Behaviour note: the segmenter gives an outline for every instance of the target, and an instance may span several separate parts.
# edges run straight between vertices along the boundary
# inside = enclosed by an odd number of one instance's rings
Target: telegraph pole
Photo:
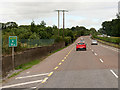
[[[65,12],[69,12],[66,10],[62,10],[63,14],[63,38],[64,40],[64,35],[65,23]]]
[[[60,14],[59,16],[61,10],[54,10],[58,12],[58,37],[59,35],[59,22],[60,22],[59,18]]]
[[[63,37],[64,39],[64,35],[65,23],[65,12],[69,12],[67,10],[54,10],[58,12],[58,37],[59,35],[59,25],[60,19],[59,21],[60,15],[59,16],[60,12],[60,11],[63,12]]]

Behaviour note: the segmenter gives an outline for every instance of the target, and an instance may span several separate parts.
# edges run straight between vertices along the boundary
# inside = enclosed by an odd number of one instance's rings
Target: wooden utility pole
[[[59,13],[60,15],[60,11],[63,12],[63,37],[64,39],[64,35],[65,23],[65,12],[69,12],[67,10],[54,10],[58,12],[58,37],[59,35],[59,26],[60,18],[59,20],[60,16]]]
[[[66,10],[62,10],[63,14],[63,38],[64,40],[64,35],[65,23],[65,12],[69,12]]]

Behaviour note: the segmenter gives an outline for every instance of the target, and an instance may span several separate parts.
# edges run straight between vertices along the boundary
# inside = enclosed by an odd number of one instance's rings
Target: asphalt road
[[[25,88],[29,89],[46,88],[118,88],[118,49],[108,46],[100,44],[96,45],[91,45],[91,40],[89,36],[84,36],[85,43],[87,43],[87,51],[76,51],[75,48],[76,43],[81,39],[79,37],[73,44],[62,50],[55,53],[48,57],[43,61],[39,64],[34,66],[30,69],[24,71],[20,74],[8,80],[4,83],[3,84],[3,88]]]

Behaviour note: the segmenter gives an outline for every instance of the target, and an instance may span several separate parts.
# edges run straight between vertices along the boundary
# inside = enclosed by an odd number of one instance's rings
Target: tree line
[[[94,28],[88,29],[83,26],[78,26],[70,28],[68,28],[64,29],[64,39],[63,36],[63,28],[59,29],[59,37],[58,34],[58,30],[57,26],[53,25],[54,26],[46,26],[46,23],[43,21],[42,20],[39,24],[35,24],[34,20],[33,22],[32,20],[31,25],[23,25],[17,26],[19,25],[15,22],[12,22],[2,23],[2,29],[3,45],[3,52],[9,52],[7,53],[11,52],[8,46],[8,37],[11,36],[17,36],[19,41],[18,42],[18,47],[14,50],[17,51],[18,51],[22,49],[21,42],[20,40],[22,39],[31,40],[49,39],[54,39],[56,43],[57,42],[64,41],[66,46],[67,44],[68,46],[68,44],[73,42],[77,37],[82,36],[93,34],[97,33],[96,29]]]
[[[97,31],[103,34],[106,34],[110,36],[119,37],[120,35],[120,14],[115,15],[118,17],[116,19],[112,19],[112,21],[104,21],[102,24],[102,28],[101,28]]]

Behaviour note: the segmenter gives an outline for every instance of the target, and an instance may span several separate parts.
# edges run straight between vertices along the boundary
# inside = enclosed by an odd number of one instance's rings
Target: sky
[[[97,30],[102,27],[101,26],[102,22],[111,20],[116,18],[116,13],[118,13],[118,3],[120,0],[0,0],[0,22],[1,22],[5,23],[9,21],[13,21],[17,23],[19,25],[30,25],[30,24],[34,19],[36,25],[37,24],[41,24],[39,23],[43,20],[46,22],[47,26],[51,26],[56,25],[57,27],[57,12],[54,11],[59,9],[62,10],[67,10],[69,11],[65,13],[65,28],[70,28],[74,26],[84,26],[89,29],[90,28],[96,28]],[[60,12],[60,28],[62,28],[62,23],[63,17],[62,12]]]

